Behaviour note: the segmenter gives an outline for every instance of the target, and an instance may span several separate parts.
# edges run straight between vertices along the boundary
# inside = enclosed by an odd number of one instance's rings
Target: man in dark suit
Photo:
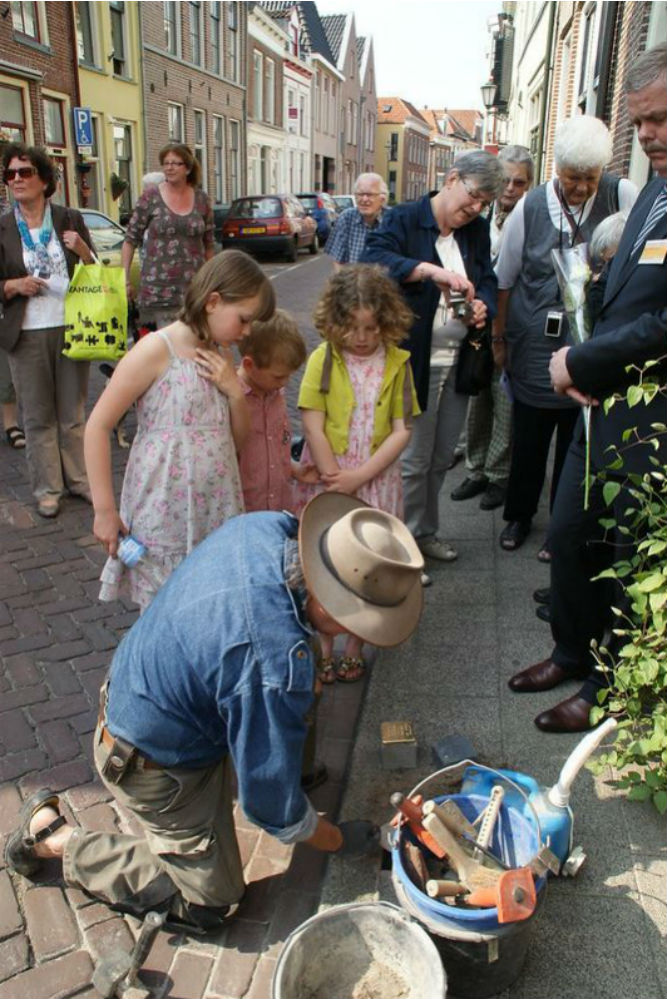
[[[644,53],[635,63],[626,80],[627,106],[640,142],[657,175],[643,189],[629,217],[608,278],[602,309],[591,338],[581,345],[562,348],[551,357],[550,372],[554,389],[584,404],[593,401],[590,431],[592,485],[588,511],[584,510],[585,436],[581,416],[559,483],[549,536],[553,556],[551,570],[551,625],[555,645],[550,657],[514,675],[508,683],[514,692],[547,691],[570,679],[586,679],[580,691],[534,719],[538,729],[554,732],[576,732],[590,728],[589,714],[603,680],[590,651],[591,639],[600,640],[612,621],[610,583],[590,580],[617,559],[612,544],[604,542],[599,520],[606,512],[599,473],[613,476],[608,467],[614,455],[609,449],[618,448],[625,462],[617,475],[620,483],[628,472],[643,473],[651,469],[649,454],[667,466],[667,441],[662,437],[657,451],[647,445],[629,446],[623,439],[625,428],[636,428],[639,439],[655,436],[650,424],[667,420],[665,397],[659,392],[649,405],[629,409],[625,402],[618,402],[605,414],[602,400],[638,381],[637,371],[627,372],[628,365],[641,366],[650,359],[662,359],[652,370],[663,385],[667,379],[667,73],[667,44]],[[626,502],[617,503],[617,516],[622,517]]]

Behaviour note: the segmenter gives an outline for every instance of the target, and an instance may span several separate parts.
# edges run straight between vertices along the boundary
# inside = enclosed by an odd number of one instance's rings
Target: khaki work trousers
[[[66,882],[108,902],[145,910],[179,892],[186,901],[201,906],[220,907],[238,902],[244,893],[243,873],[233,821],[232,764],[227,756],[217,764],[203,769],[148,769],[139,764],[128,771],[119,784],[112,784],[102,779],[117,801],[138,819],[145,835],[98,832],[76,829],[69,840],[63,860],[63,870]],[[110,751],[101,741],[99,727],[95,734],[95,762],[100,775]]]
[[[14,349],[8,355],[13,383],[21,402],[26,443],[26,454],[35,500],[59,499],[66,488],[75,495],[89,496],[83,451],[83,441],[85,422],[85,404],[88,390],[89,362],[78,362],[62,356],[64,329],[60,327],[22,332]]]

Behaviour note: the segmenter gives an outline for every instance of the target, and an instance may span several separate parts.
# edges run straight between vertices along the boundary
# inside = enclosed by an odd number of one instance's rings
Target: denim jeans
[[[417,540],[431,539],[437,535],[439,523],[438,506],[439,495],[448,468],[452,462],[455,448],[465,421],[469,397],[455,392],[456,363],[448,367],[435,367],[431,369],[427,410],[415,419],[411,439],[402,456],[402,470],[406,524]]]

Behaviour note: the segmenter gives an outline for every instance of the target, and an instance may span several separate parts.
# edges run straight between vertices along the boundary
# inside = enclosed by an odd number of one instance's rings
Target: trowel
[[[499,777],[504,778],[504,799],[507,804],[533,820],[537,815],[541,833],[542,845],[548,847],[557,860],[560,870],[554,871],[555,863],[544,864],[556,874],[575,876],[587,857],[581,847],[573,847],[573,834],[574,818],[569,802],[573,781],[592,753],[617,726],[615,718],[608,718],[602,725],[587,734],[577,745],[565,762],[556,783],[550,788],[541,787],[533,777],[518,772],[506,770],[495,770],[475,764],[467,767],[464,773],[461,793],[467,795],[475,794],[490,798]]]

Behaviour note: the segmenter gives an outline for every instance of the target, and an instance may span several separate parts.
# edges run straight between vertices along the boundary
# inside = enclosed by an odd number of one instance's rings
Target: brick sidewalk
[[[105,556],[91,533],[91,509],[79,499],[66,499],[56,521],[43,521],[33,510],[23,454],[0,447],[0,656],[0,848],[15,825],[22,799],[42,785],[63,792],[61,800],[67,818],[90,830],[131,830],[131,819],[117,807],[95,775],[91,760],[99,688],[116,646],[137,615],[128,602],[98,603],[98,577]],[[237,826],[248,891],[235,920],[217,937],[202,941],[161,932],[146,963],[146,976],[157,996],[267,999],[276,958],[288,933],[317,909],[327,857],[305,847],[287,848],[248,823],[237,808]],[[138,925],[62,884],[59,864],[49,864],[36,882],[9,875],[0,858],[0,999],[48,999],[76,995],[97,996],[90,982],[94,961],[116,946],[130,948]],[[319,712],[318,756],[328,767],[331,780],[311,795],[316,809],[336,815],[362,694],[362,684],[325,688]],[[114,472],[119,484],[127,454],[113,445]]]

